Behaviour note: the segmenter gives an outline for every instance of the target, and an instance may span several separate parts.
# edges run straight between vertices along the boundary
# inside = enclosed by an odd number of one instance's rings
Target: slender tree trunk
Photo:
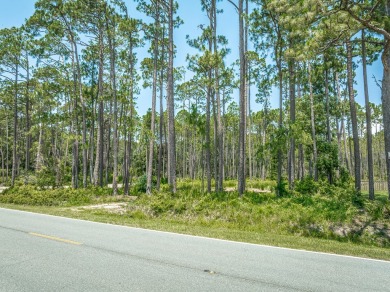
[[[43,166],[43,162],[42,145],[42,140],[43,132],[42,127],[42,123],[40,120],[39,125],[39,135],[37,149],[36,162],[35,171],[37,172],[41,171],[41,170]]]
[[[347,130],[348,150],[350,166],[350,173],[352,177],[354,174],[354,160],[352,148],[351,130],[351,120],[349,116],[347,119]]]
[[[351,116],[352,127],[354,147],[354,158],[355,162],[354,166],[355,184],[355,189],[360,192],[361,188],[361,166],[360,151],[359,140],[357,120],[356,107],[354,94],[353,85],[352,50],[351,44],[349,38],[346,42],[347,50],[347,66],[349,97],[350,108]]]
[[[211,142],[210,131],[211,103],[211,95],[212,93],[211,84],[208,84],[206,100],[206,123],[205,136],[206,134],[205,140],[206,146],[205,157],[206,155],[205,162],[205,168],[207,183],[207,192],[210,193],[211,191]],[[211,82],[212,75],[211,70],[209,70],[208,74],[208,78]]]
[[[168,13],[169,23],[169,51],[168,74],[167,96],[168,102],[167,110],[168,112],[168,141],[169,146],[168,149],[169,171],[169,182],[172,192],[176,194],[176,152],[175,129],[175,124],[174,101],[174,78],[173,74],[174,66],[174,54],[173,23],[174,5],[173,0],[169,0],[169,9]]]
[[[94,96],[94,82],[95,78],[94,73],[94,69],[92,70],[91,83],[91,92],[92,114],[90,132],[90,149],[89,153],[90,161],[89,160],[90,166],[90,180],[93,185],[95,185],[94,170],[93,168],[94,164],[94,157],[93,159],[94,153],[94,149],[95,129],[95,124],[96,108],[96,104]]]
[[[125,195],[129,195],[130,188],[131,184],[131,177],[132,157],[132,151],[133,129],[132,125],[133,117],[133,83],[132,83],[130,91],[130,116],[129,114],[130,123],[128,137],[127,149],[126,154],[126,170],[125,182],[124,191]],[[133,69],[130,71],[133,72]],[[133,67],[132,64],[131,67]]]
[[[215,85],[217,113],[217,141],[218,147],[217,151],[218,155],[218,175],[215,175],[219,178],[216,182],[216,188],[219,192],[223,191],[224,169],[224,152],[223,139],[224,131],[221,114],[221,99],[220,92],[219,67],[218,63],[215,68]],[[213,21],[211,22],[213,29],[213,45],[214,55],[219,55],[218,49],[217,36],[217,0],[212,0],[212,17]]]
[[[109,184],[108,183],[108,180],[109,172],[112,171],[111,166],[111,145],[112,123],[113,107],[113,103],[112,99],[110,99],[109,108],[109,112],[107,116],[106,125],[105,123],[106,131],[106,136],[107,134],[105,149],[104,161],[103,163],[105,170],[105,185]]]
[[[9,124],[8,115],[6,115],[6,177],[7,183],[9,180]]]
[[[343,162],[342,155],[341,136],[341,126],[339,126],[339,120],[337,117],[336,121],[337,133],[338,153],[338,175],[340,175],[340,167],[342,166]],[[335,89],[337,93],[337,102],[338,106],[341,106],[341,96],[339,80],[339,76],[338,72],[334,72],[335,86],[336,84]],[[341,118],[343,124],[343,117],[344,119],[343,115]]]
[[[162,173],[163,155],[163,136],[164,134],[163,129],[164,119],[163,98],[164,74],[164,66],[162,66],[160,71],[160,110],[159,131],[159,147],[158,158],[157,179],[157,183],[156,188],[159,192],[160,188]],[[164,45],[162,48],[162,52],[160,60],[162,65],[164,60]],[[164,32],[162,38],[164,39]]]
[[[351,173],[351,170],[350,161],[348,158],[348,151],[346,134],[345,115],[344,109],[342,112],[341,128],[340,130],[343,138],[344,156],[343,160],[344,159],[348,172]],[[348,125],[348,118],[347,120],[347,127]],[[349,127],[348,129],[348,134],[349,132]]]
[[[366,50],[365,33],[364,28],[362,31],[362,50],[363,72],[364,85],[365,101],[366,116],[367,146],[367,157],[368,169],[369,191],[369,200],[375,200],[374,187],[374,173],[373,164],[372,141],[372,134],[371,113],[371,109],[369,101],[367,74]]]
[[[300,180],[302,180],[303,179],[305,175],[304,162],[305,161],[304,158],[304,149],[303,144],[299,144],[299,159],[300,163],[299,161],[300,176]]]
[[[289,87],[290,109],[290,121],[291,125],[294,125],[295,121],[296,112],[295,107],[295,62],[292,58],[288,63],[289,79]],[[295,140],[294,133],[292,131],[290,139],[290,145],[288,165],[288,172],[289,188],[292,189],[294,188],[295,172]]]
[[[265,149],[266,142],[267,128],[267,122],[266,117],[264,117],[263,122],[263,134],[261,140],[262,149]],[[262,180],[265,180],[266,178],[266,166],[265,159],[264,157],[262,162],[261,169],[261,176]],[[267,110],[265,107],[265,112],[267,112]]]
[[[245,88],[246,84],[245,80],[246,70],[245,49],[244,36],[244,27],[243,6],[244,0],[239,0],[238,12],[239,14],[239,52],[240,58],[240,84],[239,91],[240,95],[239,102],[240,113],[239,116],[240,120],[239,125],[239,152],[238,181],[238,193],[241,198],[246,188],[246,173],[245,164],[246,156],[245,150],[246,122],[246,109]]]
[[[383,121],[384,127],[385,153],[387,173],[387,180],[389,200],[390,200],[390,40],[386,40],[386,44],[385,49],[383,53],[382,60],[384,68],[382,86],[382,103]],[[390,1],[388,1],[387,8],[387,13],[390,17]]]
[[[152,96],[152,100],[151,121],[150,132],[149,151],[149,155],[147,171],[147,180],[146,193],[150,195],[152,191],[152,185],[153,163],[154,150],[155,130],[155,116],[156,110],[157,88],[157,82],[158,60],[158,53],[159,37],[158,32],[155,33],[153,49],[153,75]],[[155,22],[156,30],[158,31],[160,27],[159,22],[159,12],[157,11],[156,21]]]
[[[73,133],[72,131],[73,136],[72,151],[72,188],[77,189],[79,186],[78,176],[79,174],[79,142],[78,137],[79,133],[78,114],[78,97],[77,93],[78,83],[76,63],[76,57],[75,57],[77,49],[74,42],[71,38],[72,54],[72,60],[73,82],[73,89],[74,97],[72,113],[72,125]]]
[[[128,57],[129,69],[130,82],[129,95],[130,98],[129,103],[130,103],[129,124],[127,125],[128,129],[128,135],[127,137],[128,141],[125,146],[126,148],[126,154],[125,161],[126,165],[125,169],[124,186],[124,194],[129,195],[130,188],[131,182],[131,177],[132,155],[132,150],[133,128],[133,120],[134,86],[134,57],[133,46],[134,48],[132,32],[131,31],[128,37],[129,45],[129,53]],[[129,19],[129,17],[126,9],[126,18]]]
[[[97,146],[95,162],[94,175],[95,186],[100,185],[102,188],[103,184],[103,162],[104,158],[103,157],[104,151],[103,147],[104,143],[104,121],[103,110],[104,112],[103,105],[103,77],[104,55],[103,40],[102,31],[99,34],[99,61],[98,84],[98,99],[99,103],[98,112],[98,124]]]
[[[246,64],[245,62],[246,88],[246,113],[245,117],[246,121],[246,129],[248,134],[244,136],[247,137],[248,143],[248,164],[249,162],[248,168],[245,166],[249,173],[249,177],[251,180],[253,176],[252,169],[253,171],[252,150],[252,136],[251,103],[251,92],[250,88],[251,84],[251,79],[250,62],[247,56],[245,56]],[[249,20],[245,19],[245,24],[244,31],[245,35],[244,37],[245,51],[245,55],[248,51],[249,37],[249,26],[248,21]],[[249,17],[249,1],[245,0],[245,13],[246,17]]]
[[[85,102],[83,96],[82,87],[83,87],[81,75],[81,69],[78,51],[77,44],[73,37],[72,37],[74,45],[75,51],[76,67],[77,71],[78,93],[82,108],[82,134],[83,162],[83,187],[86,188],[87,186],[87,174],[88,170],[87,151],[87,140],[86,135],[87,137],[86,115],[86,109]]]
[[[326,116],[327,136],[327,141],[330,145],[332,139],[331,135],[330,120],[330,106],[329,87],[329,70],[326,63],[327,62],[326,57],[324,61],[325,63],[325,89],[326,109]],[[329,169],[328,172],[328,180],[329,184],[332,184],[333,182],[333,178],[332,169]]]
[[[75,122],[75,139],[73,143],[73,149],[72,172],[72,184],[73,188],[78,188],[79,160],[79,142],[78,138],[79,132],[78,115],[77,111],[78,107],[78,98],[82,106],[82,123],[83,163],[83,187],[85,188],[87,185],[87,159],[86,136],[86,112],[85,105],[82,92],[82,88],[81,71],[77,44],[72,26],[66,18],[61,13],[60,15],[66,25],[69,35],[69,40],[72,47],[73,52],[72,61],[72,65],[74,81],[74,93],[75,97],[74,104],[74,111],[73,122]]]
[[[31,154],[32,136],[30,132],[31,128],[31,124],[30,107],[31,107],[30,102],[30,96],[29,92],[30,82],[30,72],[28,55],[26,52],[26,59],[27,63],[26,68],[27,72],[26,79],[26,106],[25,104],[26,112],[26,140],[25,169],[26,173],[30,168],[31,158]]]
[[[19,58],[16,63],[15,77],[14,88],[14,114],[13,135],[13,150],[12,169],[11,186],[14,186],[16,177],[17,165],[17,136],[18,130],[17,132],[18,122],[18,85],[19,65]]]
[[[4,158],[4,154],[3,149],[0,149],[2,166],[1,168],[2,170],[2,183],[6,182],[5,181],[5,171]]]
[[[115,32],[115,20],[111,25],[111,29],[109,23],[110,21],[107,16],[108,11],[106,14],[106,27],[108,38],[108,43],[110,51],[110,70],[111,88],[113,99],[113,122],[114,126],[113,133],[113,179],[112,183],[113,195],[118,195],[118,154],[119,150],[118,131],[118,104],[117,97],[116,70],[115,65],[116,59],[116,55]],[[110,146],[108,143],[107,156],[109,158]],[[110,143],[110,135],[107,142]],[[107,170],[109,166],[109,162],[107,162]],[[108,170],[105,175],[108,176]],[[110,124],[109,130],[110,132],[111,126]]]
[[[382,56],[382,60],[384,71],[383,70],[382,91],[382,108],[384,129],[385,155],[385,161],[387,172],[387,177],[388,197],[390,201],[390,38],[385,39],[386,44]],[[385,9],[388,19],[390,16],[390,0],[386,0],[385,3]],[[389,31],[389,27],[387,24],[387,31]]]
[[[218,151],[219,147],[218,132],[218,123],[217,118],[216,107],[215,92],[213,89],[212,98],[213,116],[214,124],[213,122],[214,128],[214,132],[213,130],[214,138],[214,157],[213,155],[214,161],[214,173],[215,189],[216,193],[218,190],[218,180],[219,182],[218,176],[219,172],[218,171],[218,155],[219,157]]]
[[[282,49],[280,44],[281,40],[281,36],[279,32],[278,33],[279,50],[278,57],[277,65],[278,69],[279,89],[279,112],[278,129],[280,134],[281,134],[283,123],[283,80],[282,61],[281,59]],[[281,145],[278,145],[278,151],[277,158],[278,162],[277,167],[277,196],[280,197],[282,196],[282,163],[283,165],[282,156],[282,152]],[[275,51],[277,51],[276,48]]]
[[[309,94],[310,98],[311,128],[313,144],[313,163],[312,167],[314,171],[314,178],[317,182],[318,178],[317,157],[317,147],[315,123],[314,103],[313,92],[311,77],[311,69],[310,60],[308,63],[308,68],[309,74],[308,79],[309,77],[308,83],[309,81],[309,89],[310,93]]]

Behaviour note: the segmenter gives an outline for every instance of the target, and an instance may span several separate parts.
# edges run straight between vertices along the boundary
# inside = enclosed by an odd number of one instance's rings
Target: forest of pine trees
[[[186,66],[175,66],[175,30],[188,19],[181,19],[178,8],[190,0],[38,0],[35,4],[35,12],[21,27],[3,28],[0,32],[0,182],[8,185],[34,183],[39,179],[44,185],[57,186],[71,185],[74,189],[112,184],[114,195],[121,189],[127,196],[135,179],[144,176],[146,180],[146,192],[150,194],[166,182],[175,193],[177,179],[203,180],[204,192],[223,191],[224,179],[238,179],[238,192],[241,197],[246,190],[245,179],[277,180],[277,195],[282,196],[288,188],[293,189],[297,181],[309,178],[326,181],[332,184],[351,178],[357,191],[368,181],[370,199],[374,198],[374,182],[384,182],[390,191],[390,0],[369,1],[267,0],[225,0],[235,12],[237,43],[229,43],[226,37],[219,34],[221,9],[219,0],[199,0],[207,22],[198,23],[200,34],[187,36],[188,46],[196,50],[196,54],[188,54]],[[366,69],[377,60],[383,63],[383,76],[378,76],[374,85]],[[356,103],[356,76],[363,76],[365,104]],[[380,87],[382,94],[380,106],[370,102],[370,86]],[[229,64],[226,60],[232,46],[239,48],[235,63]],[[137,104],[149,103],[152,107],[145,113],[138,112]],[[142,19],[132,18],[130,6],[143,15]],[[147,50],[148,56],[141,59],[138,53],[141,48]],[[277,98],[278,108],[271,106],[271,99]],[[142,94],[142,87],[149,88],[148,95]],[[251,104],[254,95],[259,107]]]

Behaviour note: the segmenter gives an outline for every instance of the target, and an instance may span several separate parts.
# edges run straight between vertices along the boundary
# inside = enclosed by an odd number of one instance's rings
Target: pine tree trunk
[[[150,131],[149,152],[148,166],[147,169],[147,180],[146,193],[150,195],[152,191],[152,185],[153,163],[154,150],[155,130],[155,116],[156,110],[157,88],[157,81],[158,61],[158,57],[159,35],[156,31],[154,36],[153,53],[153,74],[152,97],[151,121]],[[155,27],[158,32],[160,26],[159,21],[159,15],[158,8],[156,8],[157,12],[155,23]]]
[[[348,172],[351,173],[351,170],[350,161],[348,158],[348,149],[347,144],[346,131],[344,117],[344,112],[343,115],[341,122],[341,130],[340,130],[342,134],[343,140],[344,155],[344,159]]]
[[[93,91],[94,85],[94,75],[92,72],[91,81],[91,96],[92,110],[91,125],[89,133],[90,133],[90,148],[89,152],[90,162],[89,160],[90,167],[89,165],[90,171],[90,182],[94,185],[95,185],[94,172],[93,165],[94,167],[94,149],[95,129],[95,124],[96,108],[96,104],[94,96],[94,89]],[[94,70],[91,71],[94,72]]]
[[[374,173],[373,164],[372,141],[372,134],[371,113],[371,109],[369,101],[368,85],[367,76],[366,51],[365,32],[366,31],[362,30],[362,50],[363,72],[364,85],[365,103],[366,115],[367,147],[367,157],[368,169],[369,191],[369,200],[375,200],[374,187]]]
[[[288,63],[289,79],[289,87],[290,109],[290,121],[292,127],[295,122],[296,111],[295,110],[295,62],[292,58]],[[295,172],[295,136],[294,138],[295,133],[293,131],[289,134],[291,135],[290,140],[290,146],[288,164],[288,174],[289,188],[292,189],[294,188]],[[291,132],[291,127],[290,130]]]
[[[214,157],[213,155],[214,161],[214,172],[215,190],[217,193],[218,189],[218,180],[219,182],[218,175],[218,151],[219,147],[218,134],[218,125],[216,109],[215,94],[215,92],[213,88],[212,95],[213,117],[214,121],[213,126],[214,124],[214,132],[213,130],[214,136]]]
[[[206,154],[205,163],[205,168],[207,183],[207,192],[210,193],[211,191],[211,142],[210,131],[211,103],[211,96],[212,92],[211,88],[211,84],[209,84],[207,89],[206,104],[206,124],[205,135],[206,151],[205,156]],[[208,73],[208,78],[210,81],[212,77],[211,70]]]
[[[27,73],[26,78],[26,106],[25,104],[26,112],[26,144],[25,165],[25,170],[26,172],[30,170],[31,156],[32,136],[30,132],[31,128],[31,124],[30,107],[31,107],[30,102],[30,96],[29,92],[30,88],[30,72],[28,56],[26,53],[26,59],[27,63],[26,68]]]
[[[4,159],[5,161],[4,156],[4,154],[3,149],[0,149],[1,158],[1,162],[2,176],[2,183],[6,182],[5,181],[5,170]]]
[[[82,138],[83,158],[82,156],[83,162],[83,187],[86,188],[87,186],[87,171],[88,167],[87,154],[87,141],[86,134],[87,136],[86,117],[86,111],[85,102],[83,97],[82,88],[83,87],[82,83],[81,70],[77,44],[72,35],[72,39],[74,46],[75,52],[76,67],[77,73],[78,93],[78,97],[80,100],[82,108]],[[77,147],[77,151],[78,153],[78,149]]]
[[[128,37],[129,45],[129,55],[128,59],[129,65],[130,85],[129,94],[130,111],[129,116],[129,122],[126,126],[128,130],[127,139],[128,140],[125,144],[126,152],[125,160],[126,166],[125,166],[124,189],[124,194],[129,195],[131,183],[131,177],[132,155],[132,150],[133,128],[132,124],[133,122],[133,114],[134,86],[134,66],[133,37],[131,32]],[[129,19],[129,17],[126,9],[126,18]]]
[[[116,58],[115,30],[115,20],[112,26],[111,24],[112,28],[110,28],[109,20],[107,16],[108,11],[105,15],[106,15],[106,27],[108,39],[108,43],[110,52],[110,70],[111,88],[113,100],[113,122],[114,126],[113,133],[113,179],[112,183],[113,195],[118,195],[118,188],[117,184],[118,180],[118,154],[119,150],[118,131],[118,106],[117,95],[116,88],[117,90],[116,79],[116,70],[115,66]],[[107,161],[109,157],[110,147],[110,142],[111,124],[110,122],[109,131],[108,143],[107,156]],[[109,162],[107,162],[106,178],[108,176],[108,172]],[[110,115],[111,113],[111,106],[110,108]]]
[[[383,53],[382,60],[384,68],[382,86],[382,106],[383,118],[384,130],[385,150],[385,154],[387,174],[387,180],[389,199],[390,201],[390,40],[387,39],[385,49]],[[388,1],[388,14],[390,17],[390,1]]]
[[[313,159],[312,166],[314,174],[314,178],[317,182],[318,178],[317,157],[318,156],[317,151],[317,147],[315,123],[314,102],[313,91],[311,77],[311,69],[310,60],[308,63],[308,68],[309,74],[308,78],[310,95],[310,104],[311,128],[313,144]]]
[[[326,116],[327,136],[327,141],[330,145],[332,139],[331,135],[330,120],[330,106],[329,87],[329,69],[327,68],[326,59],[324,60],[325,64],[325,89],[326,109]],[[328,180],[329,184],[332,184],[333,182],[333,178],[332,169],[328,169]]]
[[[223,191],[224,169],[224,158],[223,133],[224,131],[222,122],[221,111],[221,103],[219,79],[219,64],[217,64],[215,68],[215,85],[217,109],[217,137],[218,147],[217,151],[218,155],[218,176],[217,174],[218,179],[216,182],[216,188],[219,192]],[[217,33],[217,0],[212,0],[212,17],[213,21],[211,22],[213,26],[212,25],[213,31],[213,44],[214,54],[216,55],[218,54]]]
[[[173,0],[169,0],[169,9],[168,13],[169,23],[169,51],[168,74],[167,96],[168,102],[167,110],[168,112],[168,144],[169,176],[169,182],[172,192],[176,194],[176,152],[175,129],[175,124],[174,101],[174,78],[173,74],[174,66],[174,47],[173,30],[174,28],[173,21],[174,5]]]
[[[158,157],[157,178],[157,183],[156,188],[158,191],[160,190],[161,180],[163,168],[163,136],[164,134],[163,130],[164,118],[163,99],[163,95],[164,75],[164,66],[162,66],[160,72],[160,110],[159,131],[159,148]],[[163,64],[164,58],[164,47],[163,45],[160,61],[161,59],[161,64]],[[164,39],[164,32],[162,38]]]
[[[99,103],[98,112],[98,127],[97,140],[96,145],[97,145],[95,162],[94,173],[94,180],[95,186],[100,185],[102,188],[103,184],[103,157],[104,151],[103,147],[104,143],[104,122],[103,109],[104,111],[103,104],[103,75],[104,57],[104,53],[102,31],[99,34],[99,61],[98,84],[98,99]]]
[[[42,122],[40,122],[39,125],[39,135],[37,149],[36,162],[35,171],[37,172],[41,171],[41,170],[43,166],[43,162],[42,145],[42,137],[43,133],[42,128]]]
[[[265,117],[264,116],[263,127],[263,134],[261,140],[262,149],[265,149],[266,142],[266,138],[267,122]],[[264,157],[262,160],[261,172],[261,176],[262,180],[265,180],[266,178],[266,162]]]
[[[282,62],[281,57],[282,53],[281,40],[281,36],[279,32],[278,34],[278,38],[279,48],[275,48],[275,52],[278,57],[277,64],[278,70],[279,92],[279,115],[278,126],[279,134],[281,134],[283,123],[283,79]],[[282,159],[282,152],[281,145],[278,145],[277,164],[277,196],[280,197],[282,196],[281,187],[282,189],[282,166],[283,162]],[[276,53],[278,49],[279,49],[279,53]]]
[[[353,84],[352,51],[350,40],[349,39],[346,41],[347,51],[347,71],[349,98],[350,110],[351,114],[352,130],[353,134],[354,150],[354,167],[355,185],[355,189],[360,192],[361,188],[361,166],[360,151],[359,140],[357,119],[355,99],[354,95]]]
[[[246,102],[245,93],[246,81],[245,83],[246,75],[245,45],[244,40],[244,29],[243,6],[243,0],[239,0],[239,5],[238,9],[239,17],[239,41],[240,69],[239,106],[240,110],[239,119],[239,141],[238,143],[239,149],[238,182],[238,192],[240,197],[242,197],[245,190],[246,176],[245,161],[246,157],[245,152],[246,120]]]
[[[9,130],[8,115],[6,115],[6,156],[6,177],[7,183],[9,180]]]
[[[19,65],[19,58],[16,63],[15,77],[14,88],[14,113],[13,134],[13,150],[12,169],[11,186],[14,186],[16,177],[17,169],[17,138],[18,130],[17,132],[18,122],[18,85]]]
[[[112,171],[111,166],[111,145],[112,124],[113,106],[113,102],[111,98],[110,100],[109,107],[109,111],[105,125],[106,129],[106,134],[107,138],[105,139],[106,143],[103,149],[105,149],[104,155],[104,159],[103,166],[104,164],[105,177],[104,184],[107,185],[108,183],[109,172]]]
[[[301,180],[303,179],[305,175],[304,162],[304,149],[303,144],[299,144],[299,169],[300,175],[299,179]]]
[[[342,130],[340,126],[339,125],[339,120],[337,117],[336,121],[337,133],[338,153],[338,175],[340,175],[340,168],[343,164],[342,153],[342,149],[341,140]],[[339,107],[341,104],[341,94],[340,90],[339,77],[338,72],[334,72],[335,85],[335,89],[337,93],[337,103]],[[341,122],[343,125],[343,118],[345,117],[342,117],[342,122]]]
[[[113,117],[114,121],[113,138],[113,180],[112,185],[113,191],[113,195],[117,195],[118,193],[118,154],[119,150],[118,127],[118,105],[116,89],[116,83],[115,60],[115,46],[113,46],[113,48],[111,52],[112,56],[111,58],[113,59],[111,67],[112,75],[112,86],[114,101]]]
[[[78,115],[77,110],[78,112],[78,97],[77,93],[78,83],[76,63],[76,59],[75,55],[77,49],[75,45],[75,42],[71,41],[72,51],[72,60],[73,82],[73,88],[74,98],[72,112],[72,127],[73,131],[72,133],[73,137],[72,150],[72,188],[77,189],[79,186],[78,178],[79,170],[79,143],[78,138],[79,132]]]

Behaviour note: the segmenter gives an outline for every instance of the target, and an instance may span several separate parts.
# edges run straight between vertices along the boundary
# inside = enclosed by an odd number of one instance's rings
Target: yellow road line
[[[35,236],[43,238],[52,240],[66,243],[76,245],[82,245],[82,243],[70,240],[65,239],[52,236],[45,235],[37,233],[32,232],[28,233],[33,236]]]

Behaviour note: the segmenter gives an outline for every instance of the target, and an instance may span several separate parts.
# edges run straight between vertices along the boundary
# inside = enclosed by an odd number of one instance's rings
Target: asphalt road
[[[118,226],[10,210],[0,208],[0,291],[203,291],[371,291],[390,291],[390,262],[363,259],[240,243]]]

